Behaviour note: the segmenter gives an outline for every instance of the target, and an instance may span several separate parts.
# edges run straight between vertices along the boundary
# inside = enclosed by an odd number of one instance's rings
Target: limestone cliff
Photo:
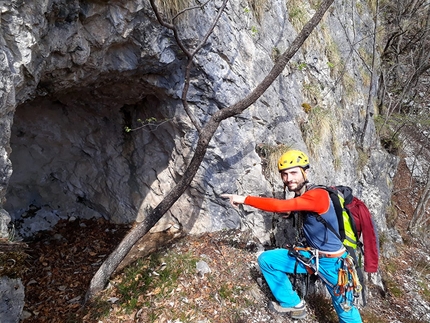
[[[0,238],[7,238],[11,219],[21,237],[31,235],[34,230],[47,229],[60,219],[102,217],[117,223],[141,221],[149,210],[157,205],[180,178],[190,159],[198,134],[182,108],[181,98],[186,60],[170,32],[158,23],[147,0],[44,0],[36,1],[12,0],[0,2]],[[240,116],[224,121],[212,141],[205,160],[187,193],[172,207],[165,220],[174,218],[190,233],[228,228],[250,228],[262,242],[269,241],[273,218],[253,209],[235,210],[218,196],[223,192],[280,196],[281,187],[272,162],[281,147],[292,147],[305,150],[312,158],[311,179],[315,183],[350,185],[372,210],[380,231],[386,230],[385,213],[391,194],[391,181],[398,161],[381,149],[373,124],[373,105],[367,103],[369,94],[374,94],[378,84],[370,76],[374,26],[372,12],[365,1],[346,3],[336,0],[323,20],[278,79],[260,99]],[[188,99],[193,113],[203,123],[215,111],[235,103],[254,88],[270,70],[280,53],[287,49],[299,30],[315,11],[316,1],[305,2],[293,0],[232,0],[206,44],[196,57]],[[202,9],[191,10],[179,20],[181,38],[190,49],[202,38],[220,7],[220,0],[211,1]],[[124,129],[143,126],[140,121],[153,120],[139,130],[128,132]],[[169,8],[159,7],[166,14]]]
[[[159,25],[147,1],[46,0],[34,2],[13,0],[1,5],[0,68],[0,163],[1,235],[6,237],[9,214],[23,235],[30,235],[35,219],[40,229],[47,228],[60,218],[81,217],[103,217],[115,222],[142,221],[147,210],[156,206],[175,184],[192,156],[197,133],[183,110],[180,98],[184,80],[185,58],[175,42],[172,33]],[[377,87],[370,77],[373,23],[371,12],[363,0],[348,4],[336,0],[323,21],[277,80],[259,100],[241,115],[224,122],[212,141],[204,163],[188,191],[172,208],[166,218],[174,216],[190,232],[210,231],[228,227],[251,228],[261,241],[267,241],[272,224],[270,217],[252,209],[235,211],[218,195],[225,192],[272,195],[278,196],[281,190],[280,181],[267,165],[270,156],[280,144],[306,150],[312,158],[312,182],[350,185],[371,207],[381,231],[386,228],[384,214],[390,195],[391,180],[397,161],[381,149],[372,123],[373,107],[367,112],[367,95]],[[188,99],[195,115],[203,122],[212,112],[234,103],[252,90],[270,69],[278,54],[287,48],[299,29],[311,16],[315,9],[313,1],[231,1],[207,43],[196,57]],[[181,37],[190,48],[203,36],[219,7],[219,1],[212,1],[205,8],[189,11],[181,21]],[[137,131],[125,132],[125,127],[135,128],[148,118],[156,122]],[[358,149],[364,131],[363,149]]]

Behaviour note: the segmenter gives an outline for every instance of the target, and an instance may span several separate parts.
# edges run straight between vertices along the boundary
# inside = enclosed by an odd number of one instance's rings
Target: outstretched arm
[[[320,189],[313,189],[306,192],[301,196],[292,199],[282,200],[273,198],[249,196],[248,197],[232,194],[222,194],[221,197],[228,198],[230,199],[230,203],[235,207],[237,207],[241,204],[245,204],[268,212],[285,213],[291,211],[306,211],[315,212],[319,214],[322,214],[328,211],[330,204],[330,199],[327,191]]]

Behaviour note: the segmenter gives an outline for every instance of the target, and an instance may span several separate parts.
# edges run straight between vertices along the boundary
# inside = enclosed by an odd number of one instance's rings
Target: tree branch
[[[290,60],[303,44],[304,42],[319,23],[334,0],[324,0],[313,16],[298,35],[289,48],[282,54],[277,62],[269,73],[259,85],[246,97],[230,107],[219,110],[212,116],[202,129],[191,161],[184,173],[181,179],[162,201],[158,205],[145,219],[129,232],[117,247],[102,264],[92,279],[86,294],[85,301],[90,299],[103,289],[111,275],[133,246],[162,217],[187,189],[191,183],[203,160],[209,144],[221,121],[241,113],[258,99],[280,74]]]
[[[200,8],[204,7],[209,1],[199,6],[190,7],[183,10],[174,16],[171,23],[166,23],[162,18],[155,4],[155,0],[150,0],[151,6],[155,14],[157,19],[161,25],[173,31],[175,40],[181,49],[185,54],[187,58],[188,62],[185,72],[185,80],[182,92],[181,99],[184,109],[193,124],[196,128],[199,133],[202,128],[200,121],[195,117],[190,108],[187,99],[190,83],[190,76],[191,70],[193,66],[193,60],[195,56],[198,52],[205,44],[212,33],[226,7],[228,0],[224,0],[219,10],[210,27],[203,38],[196,47],[193,51],[188,50],[180,38],[179,33],[177,28],[173,22],[179,15],[184,13],[189,10]]]

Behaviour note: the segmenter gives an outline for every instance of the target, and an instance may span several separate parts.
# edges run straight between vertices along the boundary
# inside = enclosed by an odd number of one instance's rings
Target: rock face
[[[3,277],[0,281],[0,305],[1,323],[18,323],[24,304],[24,287],[20,279],[11,279],[7,277]]]
[[[150,209],[155,207],[178,181],[191,158],[198,134],[184,111],[181,101],[186,58],[175,42],[172,33],[159,25],[147,0],[45,0],[33,1],[11,0],[0,4],[0,238],[8,238],[11,219],[19,235],[25,237],[38,230],[48,229],[60,219],[102,217],[114,222],[142,221]],[[241,115],[223,122],[212,140],[204,162],[189,189],[165,216],[165,221],[179,221],[186,230],[192,233],[230,228],[250,228],[263,243],[280,234],[271,215],[246,207],[237,211],[218,196],[222,193],[254,194],[281,197],[282,187],[273,167],[281,148],[292,147],[306,151],[312,157],[311,180],[316,183],[350,185],[372,210],[380,231],[386,230],[385,209],[390,200],[391,182],[398,160],[381,150],[372,120],[373,106],[367,109],[367,97],[377,89],[368,72],[371,62],[373,23],[365,1],[358,1],[348,6],[336,1],[322,22],[280,76],[261,98]],[[193,114],[204,124],[213,112],[235,103],[253,89],[271,69],[278,55],[286,49],[315,10],[308,2],[232,0],[194,62],[188,99]],[[181,39],[192,50],[204,36],[222,1],[214,0],[203,9],[188,11],[185,17],[178,19]],[[142,129],[126,133],[125,127]],[[144,126],[140,121],[153,121]],[[160,8],[165,14],[170,8]],[[17,313],[9,317],[17,320]]]
[[[35,2],[13,1],[1,4],[0,65],[0,203],[0,235],[7,236],[8,213],[22,236],[31,235],[34,230],[46,229],[61,218],[80,217],[103,217],[115,222],[141,221],[149,210],[155,207],[176,183],[191,158],[198,135],[182,107],[181,98],[186,60],[170,32],[158,24],[148,1],[45,0]],[[226,228],[251,228],[262,242],[270,240],[272,217],[247,207],[243,210],[234,210],[218,195],[225,192],[279,196],[282,189],[277,173],[270,170],[273,153],[280,144],[308,151],[312,161],[312,182],[350,185],[371,208],[381,231],[386,229],[384,214],[390,195],[391,181],[397,162],[380,148],[372,120],[373,106],[367,111],[367,97],[376,87],[366,69],[370,63],[373,24],[364,1],[350,6],[335,3],[322,22],[282,74],[258,101],[241,115],[223,122],[212,141],[205,160],[187,193],[172,207],[166,219],[174,217],[191,233]],[[264,1],[258,10],[252,8],[253,1],[231,1],[207,43],[196,57],[188,99],[195,116],[204,123],[213,112],[236,102],[252,90],[270,70],[276,57],[287,48],[304,22],[310,18],[315,9],[304,3],[296,8],[293,0],[287,9],[284,1]],[[191,50],[205,34],[221,2],[213,1],[203,10],[191,10],[180,22],[181,37]],[[126,132],[125,127],[136,128],[149,119],[154,122],[136,131]],[[363,150],[357,149],[364,130]],[[366,115],[371,116],[366,127]]]

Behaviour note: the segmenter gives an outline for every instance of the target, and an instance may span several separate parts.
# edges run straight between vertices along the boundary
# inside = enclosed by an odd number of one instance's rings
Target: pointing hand
[[[245,198],[245,196],[243,196],[232,194],[221,194],[220,196],[224,198],[228,198],[230,199],[230,203],[235,207],[238,207],[240,203],[241,204],[244,204]]]

